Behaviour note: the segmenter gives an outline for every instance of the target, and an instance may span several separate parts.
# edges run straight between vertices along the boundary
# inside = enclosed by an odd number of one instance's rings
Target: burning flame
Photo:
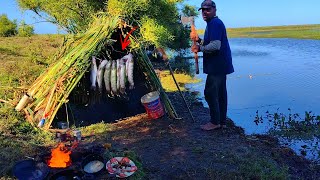
[[[51,150],[51,157],[49,161],[48,162],[48,166],[54,168],[65,168],[71,165],[71,159],[70,157],[71,151],[68,150],[63,143],[60,143],[57,148]]]

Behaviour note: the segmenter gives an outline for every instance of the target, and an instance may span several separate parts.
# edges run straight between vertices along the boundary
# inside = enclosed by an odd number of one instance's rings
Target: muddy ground
[[[170,93],[168,94],[181,120],[170,119],[167,115],[151,121],[145,113],[124,119],[109,126],[112,128],[84,139],[75,150],[80,152],[83,147],[92,151],[91,145],[102,147],[105,159],[107,160],[114,156],[119,156],[119,153],[129,152],[133,156],[127,155],[122,156],[134,157],[135,162],[139,168],[137,172],[128,179],[213,179],[320,179],[320,166],[315,164],[296,154],[290,149],[280,146],[276,138],[265,135],[245,135],[243,129],[234,125],[232,120],[228,119],[227,124],[228,128],[211,131],[202,131],[199,126],[209,121],[209,111],[199,103],[193,100],[192,95],[185,92],[184,94],[189,104],[191,104],[190,108],[196,121],[194,122],[188,112],[186,107],[178,93]],[[24,154],[30,156],[40,154],[45,154],[49,155],[51,147],[39,147],[30,154]],[[93,179],[116,179],[113,177],[110,177],[105,170],[102,175],[94,177]],[[77,162],[73,162],[76,168]]]
[[[200,125],[209,121],[209,114],[208,109],[203,107],[200,103],[191,103],[190,98],[188,101],[191,105],[191,109],[195,118],[196,122],[192,120],[181,98],[178,93],[171,93],[169,96],[182,120],[174,120],[165,116],[159,119],[151,120],[144,114],[116,123],[116,130],[108,134],[113,148],[134,151],[138,156],[143,168],[139,169],[145,173],[144,179],[320,179],[320,167],[297,155],[290,149],[280,146],[275,138],[264,135],[253,135],[249,136],[245,135],[243,129],[236,127],[230,119],[227,121],[228,128],[206,132],[200,129]],[[185,94],[186,97],[190,97],[190,94]]]
[[[320,179],[320,166],[315,164],[296,154],[291,149],[280,146],[277,139],[266,135],[245,135],[243,129],[234,125],[233,121],[228,119],[227,124],[228,128],[211,131],[204,131],[200,129],[200,125],[208,122],[210,118],[208,109],[203,107],[201,103],[197,102],[192,93],[188,92],[183,93],[189,105],[195,120],[192,119],[183,101],[178,92],[168,93],[169,98],[173,104],[181,120],[171,119],[166,115],[158,119],[153,120],[149,119],[145,113],[124,119],[111,125],[112,129],[85,140],[81,143],[83,147],[92,143],[100,145],[111,144],[110,152],[123,152],[128,151],[133,152],[136,157],[137,164],[141,164],[138,170],[130,179],[228,179]],[[34,151],[37,155],[41,150],[44,154],[50,152],[50,147],[39,147],[39,149]],[[104,175],[103,179],[115,179],[106,176]]]

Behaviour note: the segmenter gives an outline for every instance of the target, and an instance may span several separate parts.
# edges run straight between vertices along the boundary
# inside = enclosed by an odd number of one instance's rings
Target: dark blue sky
[[[237,27],[260,26],[285,25],[308,24],[320,24],[320,15],[319,10],[320,4],[320,0],[304,0],[306,1],[298,0],[216,0],[217,8],[217,14],[223,21],[227,27]],[[33,24],[35,28],[35,33],[41,34],[56,33],[59,31],[56,26],[49,23],[37,22],[44,21],[37,17],[34,13],[28,11],[23,13],[19,8],[15,0],[0,0],[0,14],[7,14],[10,20],[17,19],[18,21],[25,20],[27,24]],[[184,4],[191,4],[200,7],[202,0],[185,0]],[[204,28],[205,24],[200,15],[196,20],[196,24],[197,28]]]

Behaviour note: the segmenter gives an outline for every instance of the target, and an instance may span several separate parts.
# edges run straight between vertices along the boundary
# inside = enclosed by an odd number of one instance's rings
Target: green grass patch
[[[320,30],[319,32],[320,25],[295,25],[291,26],[281,26],[259,27],[237,28],[229,28],[228,31],[228,36],[231,37],[244,37],[265,38],[287,38],[308,39],[320,39]]]
[[[160,74],[160,80],[163,87],[166,91],[167,92],[173,92],[178,91],[178,88],[176,86],[172,76],[168,70],[166,71],[162,71]],[[188,83],[197,83],[201,81],[202,80],[194,78],[190,75],[185,73],[174,73],[174,76],[178,84],[181,91],[185,91],[185,89],[184,85]]]
[[[256,27],[234,28],[229,28],[227,29],[228,35],[228,37],[233,38],[245,37],[252,38],[287,38],[308,39],[315,39],[319,40],[320,38],[320,24],[316,24],[314,25],[298,25],[280,26],[276,26]],[[200,34],[204,34],[204,31],[205,30],[202,29],[198,30],[199,35]]]
[[[61,44],[63,39],[63,35],[36,35],[29,37],[4,37],[0,38],[0,98],[3,99],[7,98],[14,99],[14,96],[20,94],[16,92],[22,90],[16,87],[23,87],[27,88],[41,73],[46,70],[47,66],[53,62],[54,56]]]
[[[210,180],[211,179],[276,179],[282,180],[289,179],[288,167],[284,166],[279,166],[274,160],[267,157],[262,157],[254,152],[255,151],[250,151],[250,154],[242,154],[242,156],[237,153],[228,152],[222,153],[225,155],[219,154],[224,157],[214,163],[218,163],[220,168],[207,168],[206,172]]]
[[[4,47],[0,47],[0,53],[3,55],[1,56],[6,56],[10,55],[8,56],[12,55],[16,56],[20,56],[20,54],[19,54],[15,51]],[[0,60],[4,60],[5,59],[0,59]]]
[[[94,133],[95,134],[105,134],[109,132],[114,130],[115,128],[113,124],[112,124],[101,122],[102,123],[97,123],[89,126],[83,127],[81,129],[82,134],[85,135],[89,135]]]
[[[63,36],[57,35],[37,35],[29,37],[0,37],[0,99],[7,101],[14,102],[28,87],[52,61],[54,56],[63,40]],[[27,123],[23,114],[15,111],[12,105],[5,103],[0,103],[0,175],[3,176],[9,175],[10,170],[14,164],[16,162],[25,158],[25,156],[32,156],[39,151],[39,147],[44,147],[54,143],[52,134],[38,130]]]
[[[49,133],[42,131],[37,130],[24,120],[24,118],[21,114],[16,112],[13,108],[5,105],[0,104],[1,105],[0,110],[0,175],[2,176],[8,174],[15,163],[15,162],[27,158],[24,156],[34,156],[38,152],[38,148],[43,146],[47,146],[53,143],[53,135]]]

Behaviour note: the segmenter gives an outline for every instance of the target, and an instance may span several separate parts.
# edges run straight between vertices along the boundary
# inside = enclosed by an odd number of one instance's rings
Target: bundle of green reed
[[[156,90],[160,93],[160,97],[166,109],[169,114],[170,118],[174,118],[174,119],[178,118],[178,116],[170,100],[165,92],[161,83],[159,79],[154,70],[153,66],[150,61],[146,53],[146,51],[142,50],[145,48],[140,48],[137,52],[138,57],[137,59],[139,64],[144,70],[147,75],[150,79],[150,82],[155,89]]]
[[[144,65],[145,71],[148,75],[149,78],[150,76],[150,81],[156,89],[160,94],[160,97],[166,109],[169,114],[170,117],[175,119],[179,117],[178,116],[170,100],[165,92],[161,83],[157,75],[156,74],[152,65],[148,58],[147,53],[146,55],[145,51],[140,51],[140,56],[141,56],[140,60],[142,61],[141,64],[143,63]]]
[[[104,46],[113,44],[110,38],[114,30],[118,27],[119,17],[111,17],[104,13],[100,13],[95,16],[93,21],[86,32],[77,34],[66,40],[57,57],[57,61],[52,65],[41,75],[36,80],[27,91],[27,95],[33,100],[24,108],[27,118],[29,118],[29,122],[33,122],[35,116],[41,112],[40,118],[46,118],[44,128],[48,130],[57,112],[62,105],[67,102],[68,96],[83,76],[90,66],[91,62],[91,56],[98,54]]]
[[[94,18],[94,20],[86,32],[70,36],[64,42],[59,52],[55,58],[57,62],[53,64],[42,74],[41,74],[31,86],[27,92],[28,100],[24,109],[28,121],[34,125],[41,119],[45,119],[44,129],[49,129],[56,114],[61,106],[68,101],[68,97],[85,73],[89,68],[91,64],[90,57],[100,54],[104,46],[112,45],[111,35],[122,23],[119,17],[111,17],[104,13],[99,13]],[[160,96],[168,113],[171,118],[177,118],[176,112],[164,90],[154,70],[152,65],[141,44],[134,37],[130,38],[132,43],[131,50],[137,54],[137,65],[142,67],[149,78],[154,88],[160,92]]]

